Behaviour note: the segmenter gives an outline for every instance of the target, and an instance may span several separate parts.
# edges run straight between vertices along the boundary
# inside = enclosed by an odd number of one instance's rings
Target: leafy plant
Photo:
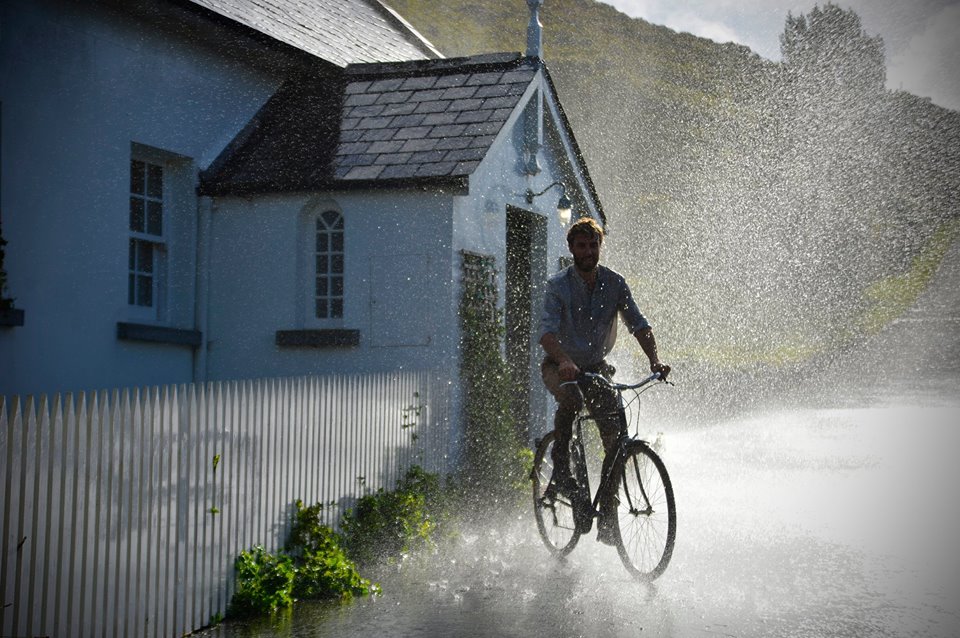
[[[257,545],[253,549],[242,551],[235,562],[238,586],[231,600],[228,613],[232,617],[246,617],[269,614],[277,609],[289,606],[293,601],[292,595],[296,571],[291,557],[283,553],[271,554],[261,545]]]
[[[388,559],[418,549],[434,547],[437,531],[444,527],[446,519],[443,495],[437,475],[426,472],[419,466],[412,466],[393,491],[378,490],[359,499],[355,507],[343,516],[342,525],[345,546],[350,556],[361,564],[368,564],[378,560]]]
[[[295,518],[286,550],[293,556],[297,569],[293,592],[298,599],[338,598],[347,600],[357,595],[366,595],[379,592],[378,586],[361,577],[355,565],[349,558],[342,547],[342,538],[334,530],[320,522],[321,503],[305,508],[301,500],[297,500]]]

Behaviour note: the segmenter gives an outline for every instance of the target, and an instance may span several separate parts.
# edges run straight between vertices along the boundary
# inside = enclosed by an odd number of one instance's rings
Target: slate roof
[[[211,195],[304,191],[335,187],[437,183],[466,184],[466,178],[476,169],[539,69],[540,61],[515,54],[493,54],[463,58],[350,65],[336,81],[324,80],[288,82],[263,108],[249,126],[201,176],[201,193]]]
[[[340,67],[355,63],[408,60],[443,57],[437,50],[396,13],[377,0],[188,0],[196,5],[260,32],[272,38],[326,60]]]

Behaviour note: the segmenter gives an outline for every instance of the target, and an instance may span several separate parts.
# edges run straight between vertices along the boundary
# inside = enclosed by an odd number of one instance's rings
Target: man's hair
[[[572,247],[574,240],[577,235],[582,235],[591,239],[596,237],[602,245],[604,236],[604,232],[602,228],[594,219],[587,217],[583,217],[573,224],[567,232],[567,237],[568,246]]]

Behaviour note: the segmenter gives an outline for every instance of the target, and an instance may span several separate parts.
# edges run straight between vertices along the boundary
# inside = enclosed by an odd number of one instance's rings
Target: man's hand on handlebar
[[[567,359],[558,364],[558,371],[561,381],[567,382],[576,380],[581,372],[578,366],[570,359]]]
[[[650,368],[652,373],[659,373],[661,382],[666,380],[671,370],[670,366],[660,362],[656,362],[651,364]]]

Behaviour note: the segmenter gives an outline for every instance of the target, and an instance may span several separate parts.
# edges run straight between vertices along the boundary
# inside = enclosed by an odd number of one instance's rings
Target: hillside
[[[637,296],[683,357],[729,362],[794,360],[832,349],[868,332],[898,313],[922,288],[922,280],[911,275],[958,213],[960,198],[960,117],[925,100],[883,88],[882,45],[879,65],[871,56],[880,40],[861,31],[857,15],[834,6],[810,16],[842,25],[840,29],[801,29],[792,35],[810,39],[783,63],[767,62],[743,46],[716,43],[634,19],[594,0],[548,0],[541,11],[545,58],[609,217],[609,260],[634,282]],[[529,13],[524,1],[469,3],[462,0],[391,0],[391,5],[448,56],[524,50]]]

